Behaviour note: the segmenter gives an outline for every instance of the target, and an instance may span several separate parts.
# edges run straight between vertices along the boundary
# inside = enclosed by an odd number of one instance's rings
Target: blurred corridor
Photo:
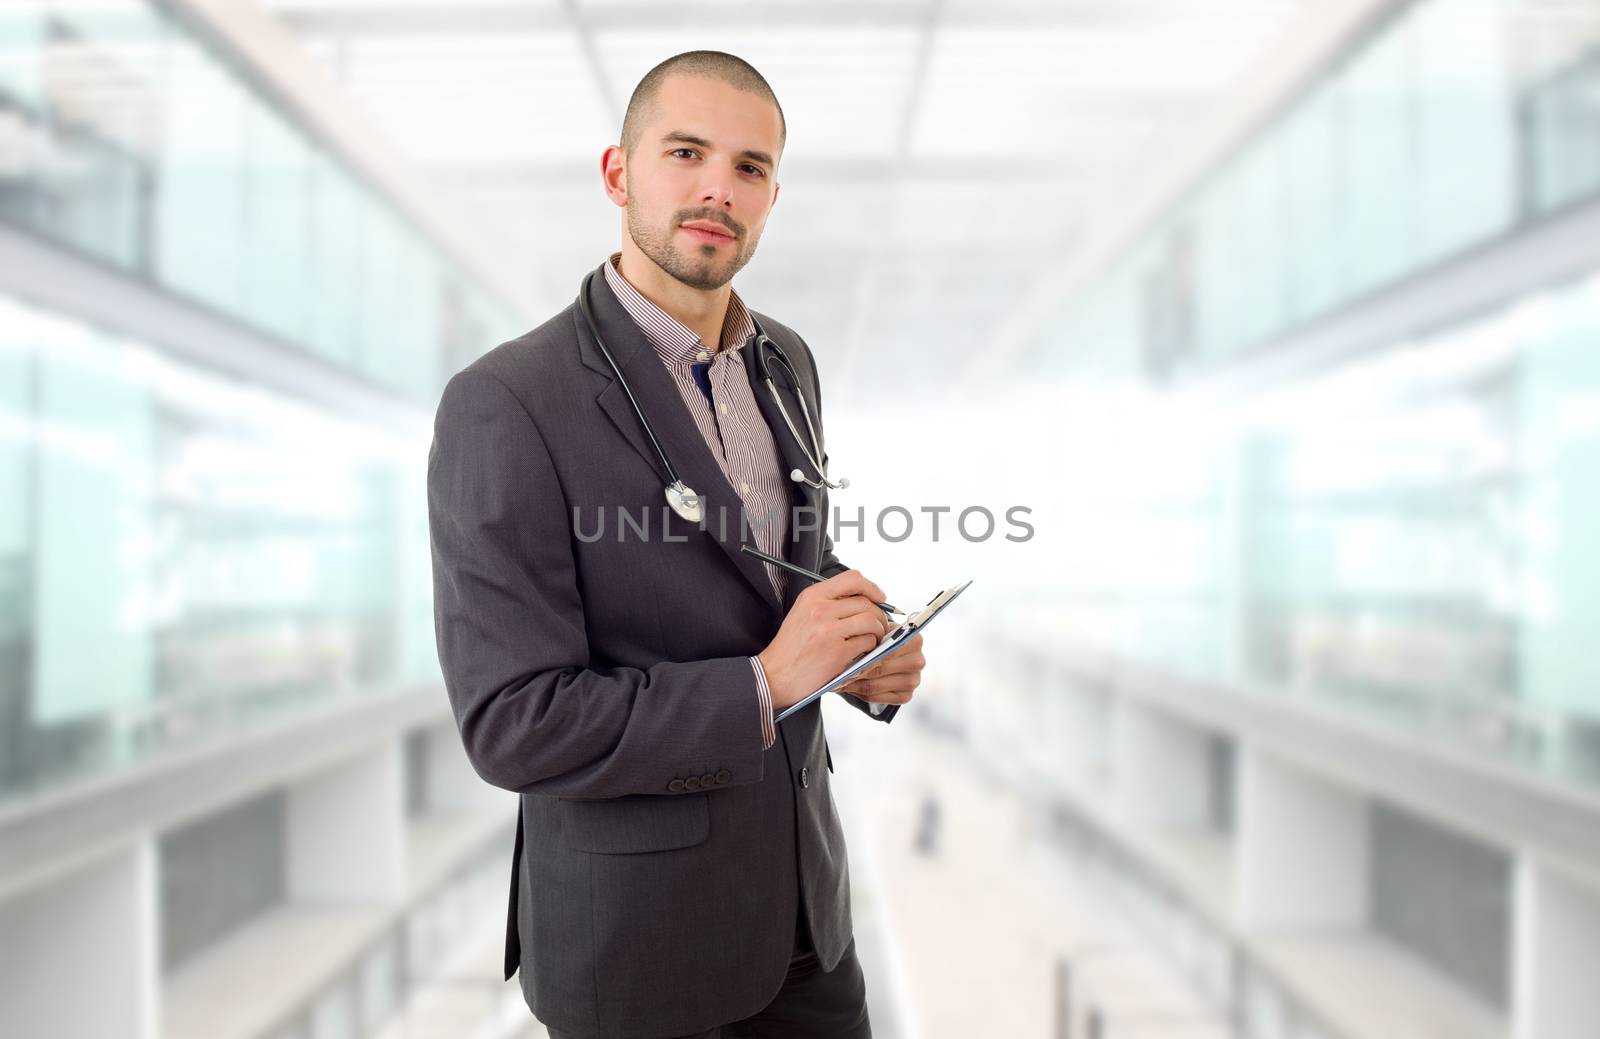
[[[538,1039],[545,1034],[500,966],[516,795],[484,783],[466,761],[437,664],[424,475],[435,404],[452,373],[559,311],[620,239],[597,175],[634,83],[662,58],[698,46],[740,54],[769,79],[788,117],[782,198],[736,291],[807,338],[820,366],[833,463],[852,480],[831,520],[837,554],[903,603],[972,577],[973,588],[928,637],[928,679],[891,726],[825,706],[874,1032],[881,1039],[1592,1039],[1600,1030],[1600,171],[1600,0],[694,0],[0,0],[0,1036],[19,1039]]]

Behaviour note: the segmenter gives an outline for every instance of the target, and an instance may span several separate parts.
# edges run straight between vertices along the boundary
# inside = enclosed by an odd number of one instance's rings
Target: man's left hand
[[[840,691],[870,703],[903,704],[909,702],[920,681],[926,658],[922,652],[923,636],[917,634],[847,683],[840,687]]]

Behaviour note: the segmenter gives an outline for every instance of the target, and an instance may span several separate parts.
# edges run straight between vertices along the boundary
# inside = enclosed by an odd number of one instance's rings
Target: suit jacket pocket
[[[692,846],[703,842],[709,835],[709,808],[706,791],[668,795],[632,795],[620,798],[599,800],[560,800],[567,842],[575,850],[606,854],[622,854],[658,851]]]

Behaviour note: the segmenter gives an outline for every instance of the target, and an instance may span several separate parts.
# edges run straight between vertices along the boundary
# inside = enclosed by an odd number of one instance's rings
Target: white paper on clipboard
[[[835,690],[882,657],[892,652],[923,629],[973,582],[969,579],[961,585],[946,589],[937,594],[922,608],[911,613],[906,620],[884,635],[873,649],[855,660],[826,684],[776,715],[774,721],[778,722],[824,694]],[[873,715],[879,714],[886,704],[870,704]]]

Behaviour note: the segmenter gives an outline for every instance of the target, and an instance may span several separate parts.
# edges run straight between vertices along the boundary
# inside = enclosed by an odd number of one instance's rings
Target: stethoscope
[[[756,329],[754,349],[761,376],[796,444],[808,463],[818,476],[817,480],[808,479],[798,467],[790,471],[790,479],[815,488],[845,489],[850,481],[843,477],[837,482],[829,480],[818,435],[793,367],[781,347],[764,333],[752,312],[751,317]],[[663,490],[670,509],[687,521],[698,524],[703,516],[701,499],[678,475],[621,371],[605,344],[593,316],[588,299],[591,284],[595,271],[585,276],[578,295],[578,303],[596,344],[615,374],[651,443],[666,469],[671,482]],[[809,446],[801,437],[776,388],[770,363],[774,357],[780,362],[788,382],[794,388],[809,437]]]

